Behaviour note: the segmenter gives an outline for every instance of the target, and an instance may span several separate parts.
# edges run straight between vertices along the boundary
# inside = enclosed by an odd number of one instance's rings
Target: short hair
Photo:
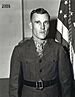
[[[45,9],[41,8],[37,8],[37,9],[31,11],[30,17],[30,21],[32,21],[32,18],[34,13],[41,14],[47,14],[50,21],[50,15]]]

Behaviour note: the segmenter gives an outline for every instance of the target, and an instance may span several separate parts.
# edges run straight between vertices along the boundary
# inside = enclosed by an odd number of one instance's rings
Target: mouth
[[[44,31],[39,32],[44,34],[46,32]]]

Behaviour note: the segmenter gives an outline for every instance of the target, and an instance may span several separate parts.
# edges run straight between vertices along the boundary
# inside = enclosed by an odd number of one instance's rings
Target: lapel
[[[43,56],[44,56],[50,53],[52,46],[52,39],[48,39],[43,51]]]
[[[28,53],[30,57],[31,55],[31,58],[35,58],[33,59],[38,58],[39,60],[40,56],[39,58],[37,51],[36,53],[36,47],[33,39],[32,37],[29,41],[28,48]],[[43,52],[43,56],[42,59],[45,55],[49,54],[52,47],[52,40],[50,39],[48,39],[46,44],[45,45]]]
[[[36,51],[36,47],[33,39],[32,37],[29,41],[28,46],[28,53],[29,55],[27,56],[31,56],[29,57],[36,59],[34,58],[39,58],[38,53]]]

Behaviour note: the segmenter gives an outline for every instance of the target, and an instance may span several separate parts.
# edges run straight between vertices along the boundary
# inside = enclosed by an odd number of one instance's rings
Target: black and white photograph
[[[0,0],[0,97],[75,97],[75,1],[73,0]]]

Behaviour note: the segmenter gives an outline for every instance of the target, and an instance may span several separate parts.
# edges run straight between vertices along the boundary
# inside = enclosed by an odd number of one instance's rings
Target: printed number
[[[10,8],[10,4],[2,4],[2,8]]]

